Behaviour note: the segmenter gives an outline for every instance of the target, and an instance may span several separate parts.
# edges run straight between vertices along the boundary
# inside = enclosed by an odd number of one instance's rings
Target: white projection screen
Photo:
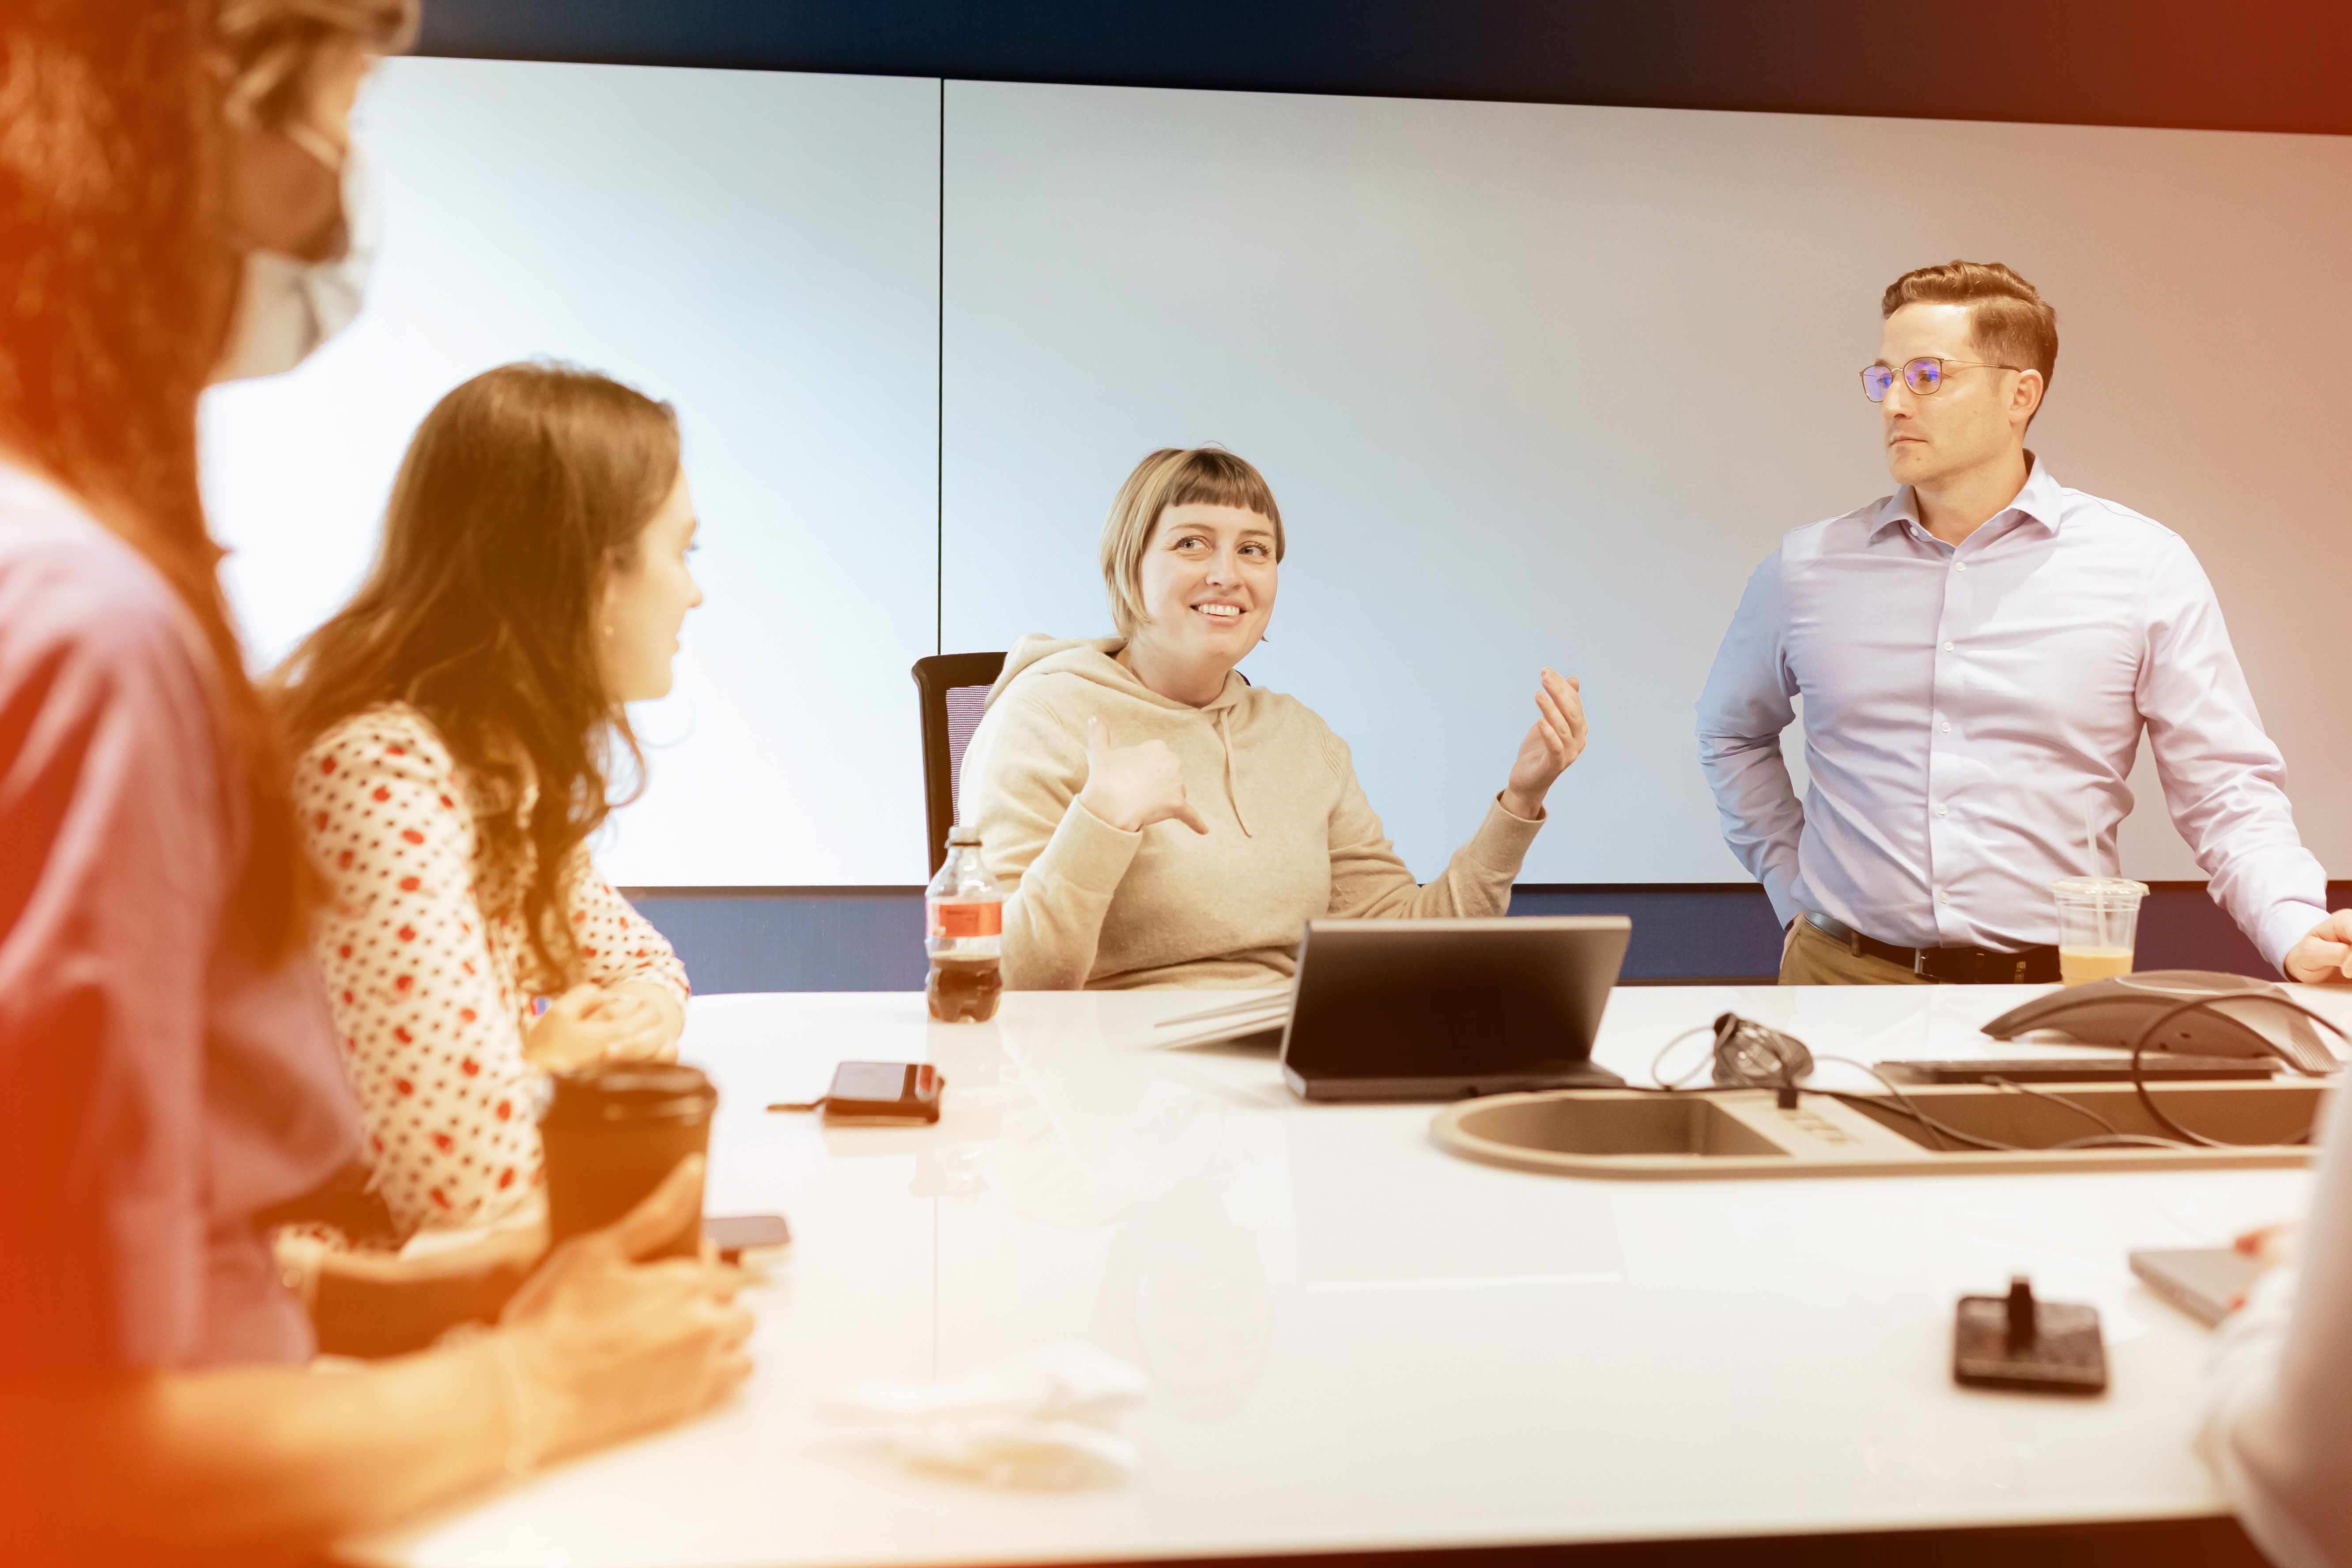
[[[395,58],[364,89],[358,125],[379,183],[383,240],[361,319],[297,373],[209,393],[205,416],[206,495],[233,555],[229,584],[259,655],[273,659],[347,597],[367,564],[392,478],[414,427],[437,398],[467,377],[504,362],[549,355],[606,372],[677,407],[701,531],[695,567],[708,602],[687,621],[675,694],[633,715],[649,748],[650,786],[598,852],[607,876],[627,886],[828,885],[916,881],[923,796],[909,664],[936,647],[938,83],[932,80]]]
[[[530,353],[594,363],[678,403],[708,545],[677,697],[646,710],[656,781],[602,855],[616,882],[653,886],[904,885],[923,878],[911,658],[1108,629],[1093,553],[1103,509],[1129,466],[1151,447],[1219,440],[1263,466],[1282,501],[1291,548],[1271,637],[1245,671],[1314,705],[1351,744],[1369,793],[1415,870],[1434,874],[1500,781],[1543,662],[1582,676],[1595,731],[1522,876],[1533,883],[1738,880],[1695,762],[1691,707],[1745,577],[1787,528],[1859,505],[1888,489],[1855,372],[1875,351],[1879,291],[1905,268],[1957,256],[2010,261],[2058,305],[2063,348],[2033,444],[2063,482],[2132,505],[2187,536],[2213,578],[2267,723],[2285,751],[2305,837],[2332,867],[2352,865],[2352,743],[2331,656],[2352,581],[2334,470],[2342,417],[2324,371],[2351,351],[2352,144],[2326,138],[656,70],[402,59],[387,66],[363,109],[384,192],[383,278],[359,326],[294,376],[212,395],[207,481],[256,642],[274,652],[340,600],[363,564],[397,452],[432,398],[474,370]],[[2145,878],[2198,877],[2143,763],[2124,868]]]

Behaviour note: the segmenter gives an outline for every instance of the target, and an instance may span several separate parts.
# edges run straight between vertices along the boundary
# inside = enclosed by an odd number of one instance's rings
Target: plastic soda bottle
[[[994,1016],[1002,993],[1001,957],[1003,896],[986,867],[977,830],[959,823],[948,837],[946,859],[926,890],[926,947],[930,961],[926,990],[931,1017],[945,1022],[984,1021]]]

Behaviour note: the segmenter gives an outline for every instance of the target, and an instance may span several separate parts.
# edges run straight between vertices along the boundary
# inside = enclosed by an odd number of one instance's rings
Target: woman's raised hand
[[[1541,816],[1544,797],[1551,784],[1578,757],[1586,745],[1589,730],[1580,698],[1580,681],[1546,668],[1541,672],[1535,702],[1539,715],[1523,741],[1499,802],[1512,815],[1532,820]]]
[[[701,1212],[704,1160],[690,1154],[637,1206],[611,1226],[573,1238],[558,1249],[508,1302],[493,1348],[506,1375],[510,1456],[531,1464],[670,1425],[714,1405],[743,1382],[752,1367],[744,1347],[753,1325],[751,1314],[734,1300],[742,1278],[737,1270],[705,1258],[636,1261],[675,1239]]]
[[[1091,716],[1087,722],[1088,776],[1077,800],[1100,821],[1121,831],[1133,832],[1162,820],[1181,821],[1198,834],[1208,834],[1208,826],[1186,798],[1181,758],[1158,738],[1127,748],[1113,748],[1107,724]]]

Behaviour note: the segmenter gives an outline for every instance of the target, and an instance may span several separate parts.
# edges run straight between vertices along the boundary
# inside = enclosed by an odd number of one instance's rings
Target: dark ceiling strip
[[[2352,134],[2352,5],[2334,0],[1972,0],[1964,5],[1898,0],[425,0],[421,54],[1130,86]]]

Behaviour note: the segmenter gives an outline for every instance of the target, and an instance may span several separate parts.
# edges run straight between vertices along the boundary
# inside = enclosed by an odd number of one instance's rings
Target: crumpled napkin
[[[1144,1372],[1090,1345],[1066,1344],[1013,1356],[944,1383],[880,1379],[839,1387],[824,1402],[828,1415],[858,1423],[908,1463],[1003,1487],[1064,1489],[1114,1483],[1130,1477],[1140,1465],[1140,1447],[1124,1432],[1125,1417],[1143,1402],[1150,1386]]]

